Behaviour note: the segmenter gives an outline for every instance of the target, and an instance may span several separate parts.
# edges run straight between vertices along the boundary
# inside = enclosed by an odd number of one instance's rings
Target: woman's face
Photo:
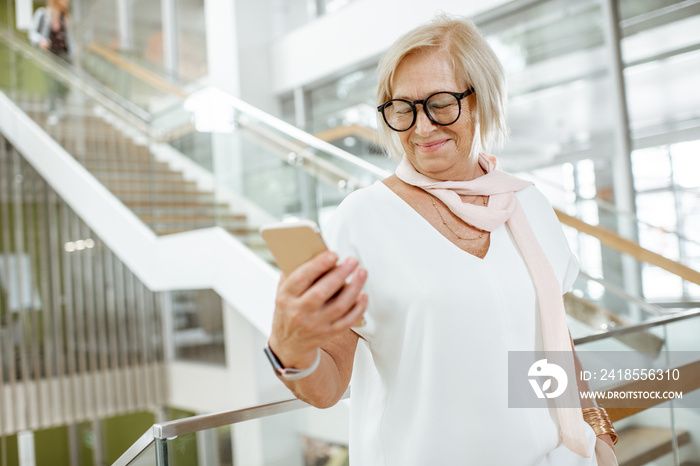
[[[471,104],[473,96],[461,100],[462,111],[458,120],[450,126],[436,125],[427,118],[421,104],[417,105],[418,111],[415,124],[408,130],[398,134],[407,158],[418,172],[437,180],[468,180],[477,176],[478,166],[476,160],[469,159],[474,133],[473,117]],[[400,63],[394,74],[392,98],[398,98],[412,101],[424,99],[436,92],[447,91],[460,93],[467,90],[465,85],[457,77],[449,61],[443,52],[419,52],[406,56]]]

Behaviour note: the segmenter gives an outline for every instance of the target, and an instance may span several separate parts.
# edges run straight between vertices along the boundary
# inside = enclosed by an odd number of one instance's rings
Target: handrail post
[[[168,451],[167,438],[155,438],[155,446],[156,466],[168,466]]]

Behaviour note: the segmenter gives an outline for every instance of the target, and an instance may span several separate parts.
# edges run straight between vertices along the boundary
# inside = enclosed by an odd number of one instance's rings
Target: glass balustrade
[[[21,39],[4,30],[1,53],[5,60],[14,63],[1,87],[11,99],[145,223],[160,235],[216,226],[222,227],[266,257],[265,248],[260,246],[257,230],[262,223],[291,218],[308,218],[322,223],[347,193],[384,177],[385,172],[233,98],[208,89],[185,100],[175,97],[166,99],[144,91],[150,102],[162,101],[154,106],[134,105],[135,94],[110,88],[49,54],[33,49]],[[63,89],[58,113],[51,108],[52,86]],[[33,76],[35,86],[22,79],[25,75]],[[109,71],[109,75],[119,80],[120,73]]]
[[[130,466],[157,466],[158,464],[156,460],[155,449],[155,442],[147,447],[136,457],[127,463]]]
[[[620,464],[683,464],[700,459],[693,446],[700,436],[700,421],[698,410],[700,403],[700,393],[697,382],[689,384],[696,376],[700,362],[700,343],[696,337],[700,331],[700,309],[695,309],[671,316],[659,317],[597,333],[573,338],[584,370],[603,367],[608,373],[623,369],[612,377],[606,376],[604,381],[600,376],[590,377],[589,384],[592,390],[611,390],[634,391],[638,393],[639,398],[623,400],[598,400],[599,404],[608,407],[620,437],[617,452]],[[674,369],[679,368],[678,376],[654,386],[637,378],[625,379],[625,370],[633,368],[642,371],[654,368],[670,369],[669,373],[674,375]],[[645,393],[653,393],[659,397],[661,393],[683,391],[682,397],[651,404],[641,396]],[[619,408],[621,403],[634,407],[632,415]],[[619,420],[615,420],[616,416],[626,416]]]
[[[176,85],[171,85],[169,81],[153,71],[146,71],[139,67],[141,78],[135,76],[133,71],[124,68],[127,64],[117,52],[98,44],[90,44],[80,56],[80,67],[113,92],[147,112],[152,113],[161,107],[181,100],[182,96]],[[158,80],[163,82],[162,86],[157,85]],[[121,62],[123,67],[116,64]]]
[[[323,465],[347,465],[348,455],[349,402],[345,398],[332,408],[321,410],[312,407],[298,400],[288,400],[235,411],[203,415],[153,425],[113,466],[140,465],[215,465],[219,466],[246,465],[276,465],[303,466],[308,464]]]
[[[572,165],[546,168],[535,172],[522,173],[521,176],[528,178],[535,182],[540,190],[544,192],[555,208],[574,216],[592,225],[600,225],[606,228],[620,233],[619,227],[620,223],[609,220],[621,219],[633,228],[639,243],[644,247],[664,256],[688,265],[693,265],[692,261],[700,247],[700,242],[697,237],[672,228],[664,227],[661,218],[644,221],[633,213],[619,210],[611,203],[597,195],[593,186],[574,186]],[[688,189],[688,203],[694,202],[695,206],[699,205],[697,199],[697,190]],[[579,165],[586,166],[590,165],[591,161],[581,161]],[[583,180],[583,184],[592,180]],[[684,250],[689,254],[680,254]],[[578,177],[584,176],[579,173]]]
[[[222,466],[247,464],[270,465],[348,465],[348,413],[350,400],[345,399],[329,410],[312,408],[298,400],[289,400],[236,411],[198,416],[154,425],[149,443],[137,444],[114,465],[150,464],[159,465],[215,465]],[[649,405],[646,409],[635,408],[633,413],[616,410],[615,405],[607,403],[621,439],[617,446],[617,453],[621,464],[679,464],[683,461],[697,461],[700,457],[690,444],[692,439],[700,437],[697,408],[700,400],[698,383],[693,373],[681,372],[684,385],[680,389],[672,382],[666,383],[666,390],[683,390],[683,398]],[[577,351],[585,369],[595,367],[592,363],[602,356],[618,355],[622,362],[639,361],[639,367],[660,367],[683,370],[694,369],[700,362],[700,343],[688,334],[698,335],[697,331],[686,331],[692,327],[700,331],[700,312],[683,316],[664,316],[657,322],[641,322],[575,337]],[[646,341],[652,334],[662,342],[656,351],[624,344],[621,335],[642,336],[641,341]],[[611,382],[591,379],[589,383],[592,390],[628,390],[640,388],[618,379]],[[610,370],[615,363],[614,359],[601,362]]]

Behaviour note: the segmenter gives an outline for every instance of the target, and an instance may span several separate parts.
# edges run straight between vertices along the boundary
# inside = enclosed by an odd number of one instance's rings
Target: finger
[[[342,287],[341,291],[328,302],[322,309],[324,317],[328,322],[333,322],[341,317],[348,312],[356,303],[367,278],[367,270],[358,267],[350,281]]]
[[[342,263],[326,273],[301,296],[301,301],[308,307],[318,309],[337,294],[345,284],[347,279],[359,265],[357,259],[350,257],[341,262]]]
[[[334,267],[338,259],[337,255],[332,252],[328,251],[317,255],[300,266],[287,277],[281,280],[281,287],[287,292],[294,296],[300,296],[307,290],[322,276]]]
[[[331,324],[332,331],[337,333],[351,328],[352,327],[357,325],[362,320],[368,304],[368,295],[364,294],[361,294],[353,308],[343,316]]]

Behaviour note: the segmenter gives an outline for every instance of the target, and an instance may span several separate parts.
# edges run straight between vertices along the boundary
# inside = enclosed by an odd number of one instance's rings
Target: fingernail
[[[325,262],[330,265],[334,264],[337,262],[338,258],[336,254],[332,252],[330,252],[326,255],[325,260]]]

